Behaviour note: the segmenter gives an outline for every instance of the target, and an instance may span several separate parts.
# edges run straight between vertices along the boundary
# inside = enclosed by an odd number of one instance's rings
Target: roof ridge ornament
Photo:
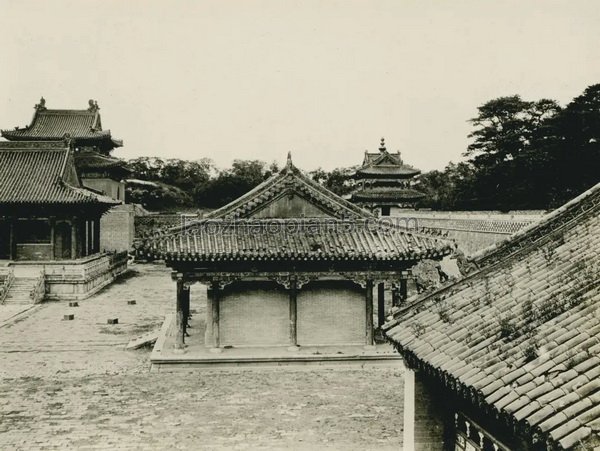
[[[383,138],[382,136],[380,144],[379,151],[383,153],[384,152],[386,151],[385,140],[384,136]]]
[[[293,169],[293,165],[292,160],[291,151],[288,151],[287,159],[285,169],[287,170],[285,171],[290,171]]]
[[[88,102],[89,108],[88,106],[88,111],[92,112],[96,112],[100,109],[98,105],[98,102],[92,99],[91,98]]]
[[[63,139],[65,147],[69,147],[70,149],[72,142],[72,138],[70,134],[69,133],[65,133],[63,136]]]
[[[40,98],[40,102],[34,106],[34,110],[35,109],[38,111],[42,111],[46,110],[46,106],[45,105],[46,101],[43,96]]]

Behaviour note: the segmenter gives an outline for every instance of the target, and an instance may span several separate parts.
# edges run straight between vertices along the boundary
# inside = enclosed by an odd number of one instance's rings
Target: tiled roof
[[[549,441],[559,448],[570,449],[583,442],[600,439],[600,183],[540,221],[519,232],[511,239],[479,255],[473,271],[462,279],[423,297],[395,312],[394,317],[383,329],[409,362],[431,374],[442,384],[468,397],[474,404],[483,406],[532,440]]]
[[[363,189],[359,189],[352,193],[352,201],[358,201],[397,200],[399,201],[420,199],[426,195],[411,188],[375,187],[371,188],[367,187]]]
[[[244,195],[224,206],[208,214],[207,218],[232,218],[236,217],[245,218],[283,196],[294,193],[306,199],[333,217],[342,218],[371,218],[372,214],[333,193],[311,179],[292,164],[291,158],[288,154],[288,162],[283,169]]]
[[[56,204],[105,204],[109,206],[119,203],[107,197],[99,195],[80,186],[76,176],[70,147],[62,141],[50,142],[0,142],[0,204],[6,205],[51,203]]]
[[[374,165],[364,166],[358,169],[356,173],[356,177],[363,175],[376,176],[374,175],[389,176],[395,175],[402,176],[414,176],[419,174],[420,170],[404,165],[399,166],[393,165],[385,165]]]
[[[386,148],[384,139],[382,138],[379,151],[374,153],[366,152],[364,158],[362,166],[355,172],[355,178],[367,177],[371,178],[379,176],[386,178],[398,177],[399,178],[408,178],[420,174],[420,170],[404,163],[399,152],[395,153],[388,152]]]
[[[66,134],[75,139],[109,141],[112,147],[122,147],[122,141],[111,138],[110,130],[102,130],[100,115],[97,106],[84,110],[47,109],[38,105],[32,121],[30,125],[23,128],[16,128],[13,130],[2,130],[1,135],[8,140],[49,140],[62,139]]]
[[[207,219],[196,221],[187,226],[172,229],[162,236],[157,236],[146,243],[144,251],[149,255],[170,261],[177,260],[202,262],[255,260],[260,261],[314,261],[318,260],[373,261],[401,261],[440,257],[451,252],[451,244],[432,237],[409,233],[395,226],[390,222],[375,219],[341,220],[333,218],[314,218],[308,219],[290,218],[286,219],[235,220]]]
[[[82,150],[75,153],[75,163],[78,170],[90,170],[94,169],[103,170],[118,170],[126,173],[130,172],[125,161],[90,150]]]

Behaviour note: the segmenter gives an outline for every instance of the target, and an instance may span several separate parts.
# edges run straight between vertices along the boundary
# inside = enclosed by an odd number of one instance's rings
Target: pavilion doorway
[[[66,222],[58,222],[55,227],[54,251],[54,255],[56,259],[68,259],[72,258],[71,252],[72,250],[72,234],[71,225]]]

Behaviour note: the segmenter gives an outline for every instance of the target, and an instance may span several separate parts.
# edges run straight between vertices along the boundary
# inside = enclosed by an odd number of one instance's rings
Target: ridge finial
[[[41,111],[46,110],[46,109],[45,105],[46,101],[43,96],[40,98],[40,102],[37,104],[36,104],[34,108],[39,111]]]

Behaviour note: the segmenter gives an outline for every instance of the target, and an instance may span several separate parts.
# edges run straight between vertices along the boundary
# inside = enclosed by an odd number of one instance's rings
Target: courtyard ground
[[[24,449],[319,449],[400,449],[402,437],[402,369],[388,366],[304,367],[180,371],[175,373],[149,373],[150,349],[126,350],[125,346],[131,339],[160,326],[166,313],[173,309],[175,288],[167,269],[159,265],[136,265],[127,275],[89,299],[79,302],[79,307],[70,307],[64,302],[45,303],[0,326],[0,450]],[[203,287],[195,284],[192,288],[192,308],[203,314]],[[62,315],[75,313],[75,320],[65,322]],[[118,325],[107,325],[108,318],[119,318]],[[136,305],[128,305],[126,301],[136,299]]]

